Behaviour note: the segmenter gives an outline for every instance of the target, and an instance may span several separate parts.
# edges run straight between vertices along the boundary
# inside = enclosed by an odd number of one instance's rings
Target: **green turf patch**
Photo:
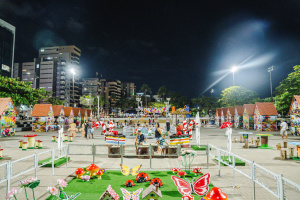
[[[85,200],[89,199],[94,200],[98,199],[110,184],[115,191],[120,197],[121,200],[123,196],[120,188],[124,188],[129,191],[135,191],[140,188],[146,189],[150,184],[150,182],[142,183],[136,183],[135,176],[130,175],[126,176],[122,175],[120,171],[111,171],[107,170],[100,179],[92,179],[88,182],[84,182],[79,179],[75,179],[75,178],[68,182],[68,186],[63,190],[69,195],[76,194],[78,191],[82,194],[75,199],[78,200]],[[150,179],[159,178],[163,181],[163,185],[160,189],[162,193],[163,200],[168,200],[181,199],[182,195],[178,191],[171,177],[173,175],[172,171],[142,171],[149,175]],[[126,188],[124,184],[128,180],[134,180],[135,186],[131,188]],[[192,195],[197,199],[201,198],[195,194]],[[214,187],[211,183],[209,186],[210,189]],[[192,180],[192,178],[187,178],[188,180]],[[141,200],[142,193],[140,197]]]
[[[191,148],[196,151],[204,151],[208,148],[207,147],[206,145],[200,145],[200,149],[199,147],[195,145],[191,145]],[[210,149],[211,151],[211,148]]]
[[[221,165],[226,166],[227,166],[226,164],[222,162],[222,160],[223,162],[225,157],[225,162],[230,163],[228,164],[233,164],[232,160],[233,160],[231,155],[231,162],[228,161],[228,156],[221,156]],[[245,162],[244,162],[237,158],[235,158],[235,165],[238,166],[245,166]],[[218,161],[217,157],[219,156],[215,156],[215,159],[218,163]]]
[[[256,148],[263,149],[272,149],[274,148],[269,146],[267,147],[259,146]]]
[[[52,163],[51,158],[51,157],[38,162],[38,165],[43,165],[44,163],[45,165],[41,167],[52,167]],[[66,159],[67,158],[63,157],[61,158],[60,158],[54,161],[54,167],[57,167],[65,163],[66,163]],[[68,162],[70,159],[70,157],[68,157]],[[47,164],[45,164],[46,162]]]
[[[293,160],[300,161],[300,158],[298,157],[288,157]]]

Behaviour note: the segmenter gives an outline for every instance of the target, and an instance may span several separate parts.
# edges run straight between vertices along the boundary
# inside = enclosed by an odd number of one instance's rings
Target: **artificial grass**
[[[38,162],[38,165],[41,165],[47,162],[48,163],[42,166],[43,167],[52,167],[52,163],[51,159],[53,158],[49,157],[51,158],[48,158]],[[63,157],[61,158],[60,158],[54,161],[54,167],[57,167],[65,163],[66,163],[66,159],[67,158]],[[70,157],[68,157],[68,162],[70,159]]]
[[[221,157],[221,162],[220,164],[224,166],[228,166],[226,164],[222,162],[222,160],[223,162],[225,157],[225,161],[228,162],[226,163],[233,164],[232,159],[233,159],[231,155],[231,162],[228,161],[228,156],[220,156]],[[235,158],[235,166],[245,166],[245,162],[244,162],[237,158]],[[217,157],[219,156],[216,156],[215,155],[215,159],[218,163],[218,161]]]
[[[196,151],[205,151],[207,149],[207,145],[200,145],[200,149],[199,147],[195,145],[191,145],[191,148]],[[210,149],[211,151],[211,148]]]
[[[274,148],[269,146],[267,147],[263,146],[259,146],[256,148],[263,149],[272,149]]]
[[[126,176],[122,175],[120,171],[111,171],[107,170],[102,176],[101,179],[92,179],[87,182],[83,182],[82,180],[75,178],[68,182],[68,186],[64,190],[66,194],[71,195],[75,194],[78,192],[82,193],[75,200],[97,200],[102,194],[106,189],[108,185],[111,185],[115,192],[119,195],[120,199],[124,198],[120,189],[120,188],[124,188],[129,191],[135,191],[140,188],[146,189],[150,185],[150,181],[142,183],[136,183],[135,176],[130,175]],[[154,178],[159,178],[163,181],[163,185],[160,189],[162,193],[163,200],[168,200],[181,199],[182,195],[178,191],[176,186],[171,178],[172,175],[174,175],[172,171],[142,171],[149,174],[150,180]],[[133,180],[136,186],[127,188],[124,184],[128,180]],[[193,194],[196,200],[201,198],[196,194]],[[210,183],[209,189],[215,187]],[[195,177],[194,181],[202,175]],[[188,177],[187,180],[192,180],[192,178]],[[140,194],[140,199],[142,199],[142,194]]]
[[[300,158],[298,157],[294,157],[296,156],[292,157],[288,157],[293,160],[300,161]]]

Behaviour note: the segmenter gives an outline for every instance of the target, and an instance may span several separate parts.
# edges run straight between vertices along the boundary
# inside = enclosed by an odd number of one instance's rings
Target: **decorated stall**
[[[236,128],[243,128],[243,106],[235,106],[234,126]]]
[[[276,123],[278,113],[273,102],[257,102],[255,103],[254,120],[254,130],[261,131],[275,131],[277,130]]]
[[[243,108],[244,109],[243,116],[243,123],[244,129],[251,130],[255,129],[254,128],[254,116],[255,104],[245,104]]]
[[[53,131],[55,127],[54,122],[54,114],[52,108],[52,104],[35,104],[32,111],[32,131],[35,132],[44,132]]]
[[[235,107],[228,107],[227,110],[226,117],[228,122],[232,123],[233,125],[234,121],[235,111]]]
[[[216,117],[215,118],[216,126],[220,126],[221,122],[221,108],[217,108],[216,111]]]
[[[53,105],[52,107],[54,115],[54,129],[57,130],[58,130],[58,124],[61,127],[65,126],[64,125],[64,120],[65,116],[64,114],[63,105]]]
[[[300,105],[299,107],[300,99],[300,95],[294,95],[291,104],[289,111],[289,112],[291,119],[291,133],[296,136],[299,136],[300,134]]]
[[[221,108],[221,121],[220,126],[225,122],[227,121],[227,117],[226,116],[227,112],[227,108]]]
[[[87,121],[87,109],[80,109],[81,117],[81,122],[84,123]]]
[[[88,120],[92,120],[93,115],[92,114],[92,110],[88,109],[87,110],[87,118]]]
[[[0,116],[1,122],[0,126],[1,132],[1,137],[5,137],[14,136],[15,134],[15,117],[17,113],[12,100],[11,98],[0,98]]]
[[[73,108],[74,116],[74,122],[78,128],[79,127],[81,126],[81,111],[80,113],[81,109],[79,108]]]
[[[70,126],[70,124],[74,122],[74,112],[72,107],[65,107],[63,109],[65,114],[65,118],[64,125],[66,131]]]

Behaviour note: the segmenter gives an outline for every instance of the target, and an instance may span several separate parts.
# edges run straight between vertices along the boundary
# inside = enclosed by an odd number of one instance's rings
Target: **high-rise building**
[[[76,107],[79,103],[79,93],[82,91],[79,91],[79,65],[81,53],[80,49],[73,45],[68,46],[44,47],[39,49],[39,57],[45,61],[57,61],[58,63],[56,73],[57,77],[56,84],[57,91],[60,92],[56,94],[60,99],[65,100],[65,106],[72,106]]]
[[[98,93],[98,89],[100,85],[99,85],[100,83],[98,78],[83,78],[81,82],[80,81],[82,88],[82,95],[90,95],[94,97],[97,97]]]
[[[0,19],[0,68],[0,75],[3,76],[11,77],[14,75],[12,75],[14,60],[15,37],[15,27],[8,23]]]
[[[102,96],[104,96],[109,103],[109,105],[105,105],[104,108],[106,111],[107,112],[111,112],[112,108],[115,108],[116,104],[116,103],[121,97],[121,81],[117,80],[114,80],[100,79],[100,86],[99,88],[101,97]]]
[[[122,96],[123,96],[129,99],[133,97],[136,93],[136,87],[134,83],[130,82],[122,82],[121,85]]]

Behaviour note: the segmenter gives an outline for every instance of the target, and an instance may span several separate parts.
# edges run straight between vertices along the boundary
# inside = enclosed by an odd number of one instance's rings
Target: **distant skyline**
[[[82,50],[81,62],[82,69],[80,73],[82,78],[95,77],[97,72],[107,79],[117,79],[136,83],[138,92],[142,84],[146,83],[156,92],[160,86],[166,86],[168,90],[181,93],[190,98],[196,97],[202,94],[210,95],[210,90],[214,88],[214,95],[219,95],[222,90],[233,85],[232,75],[230,68],[237,65],[239,69],[235,73],[235,84],[257,91],[262,98],[270,96],[269,74],[266,69],[273,65],[275,69],[272,73],[273,89],[292,71],[294,65],[300,64],[300,2],[296,0],[274,1],[265,0],[239,1],[165,1],[81,1],[77,0],[69,1],[51,1],[45,2],[34,0],[25,2],[20,0],[0,0],[0,18],[16,27],[16,37],[15,62],[31,62],[33,58],[38,57],[38,48],[52,46],[74,45]]]

